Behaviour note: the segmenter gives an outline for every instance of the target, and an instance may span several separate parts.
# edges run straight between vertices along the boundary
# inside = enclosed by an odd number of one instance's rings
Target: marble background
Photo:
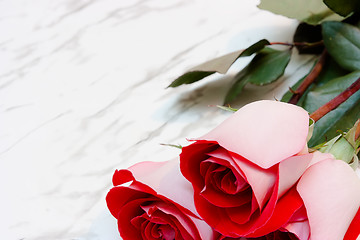
[[[40,0],[0,0],[0,140],[0,230],[2,239],[12,240],[79,239],[101,240],[119,239],[115,220],[107,211],[105,197],[111,185],[112,175],[115,169],[128,167],[136,162],[147,160],[160,161],[167,160],[179,154],[179,149],[160,145],[166,143],[187,145],[186,138],[196,137],[212,129],[230,114],[213,106],[221,103],[231,78],[216,75],[202,82],[173,89],[165,89],[168,84],[187,69],[204,61],[238,49],[242,49],[263,38],[273,41],[290,41],[298,22],[257,9],[255,0],[89,0],[60,0],[56,1]],[[311,66],[314,59],[310,56],[299,56],[295,53],[281,81],[263,88],[248,86],[233,108],[255,100],[280,98],[290,85],[304,75]],[[230,77],[251,59],[243,58],[230,69]]]

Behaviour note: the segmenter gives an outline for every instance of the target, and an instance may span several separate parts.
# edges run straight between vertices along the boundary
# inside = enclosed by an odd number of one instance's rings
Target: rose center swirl
[[[168,206],[159,202],[148,202],[142,204],[139,210],[139,214],[131,220],[131,224],[138,229],[142,236],[142,239],[153,239],[166,240],[183,239],[182,236],[183,234],[188,235],[185,229],[181,230],[177,228],[181,225],[176,217],[171,215],[166,212],[168,211],[172,211],[171,207],[167,208]]]
[[[231,207],[240,206],[251,202],[252,198],[252,190],[250,186],[241,174],[236,171],[228,162],[215,158],[211,157],[201,162],[200,167],[200,172],[204,182],[203,190],[200,193],[203,197],[213,204],[220,207]]]

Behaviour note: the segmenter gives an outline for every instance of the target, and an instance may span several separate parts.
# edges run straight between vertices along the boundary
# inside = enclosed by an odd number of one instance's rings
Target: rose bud
[[[358,170],[359,160],[357,154],[358,150],[360,146],[360,139],[357,135],[356,131],[360,123],[359,119],[352,128],[347,132],[339,135],[330,140],[324,144],[322,144],[317,147],[320,152],[327,153],[331,153],[335,158],[343,161],[349,164],[354,170]]]
[[[109,192],[106,198],[108,207],[112,215],[117,218],[119,231],[121,236],[124,240],[159,239],[171,240],[175,239],[196,240],[206,239],[209,240],[215,239],[214,231],[203,221],[201,220],[196,212],[193,201],[193,190],[190,183],[180,174],[178,158],[167,162],[146,162],[138,163],[126,170],[117,170],[113,177],[113,182],[114,186]]]

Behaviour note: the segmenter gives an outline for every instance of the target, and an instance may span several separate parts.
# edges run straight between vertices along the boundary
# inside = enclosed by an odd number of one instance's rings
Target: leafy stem
[[[280,42],[271,42],[270,45],[283,45],[293,47],[295,46],[310,47],[308,48],[312,47],[323,46],[323,44],[324,44],[322,40],[320,41],[311,43],[307,42],[296,42],[292,43]]]
[[[316,80],[320,73],[326,61],[327,53],[326,48],[322,53],[318,61],[315,65],[311,71],[306,77],[299,87],[298,87],[296,91],[293,91],[293,94],[288,103],[294,104],[296,105],[301,97],[309,86]]]
[[[344,91],[327,103],[322,106],[310,115],[310,119],[311,118],[316,122],[328,113],[336,108],[350,97],[360,89],[360,78],[358,78],[353,84]]]

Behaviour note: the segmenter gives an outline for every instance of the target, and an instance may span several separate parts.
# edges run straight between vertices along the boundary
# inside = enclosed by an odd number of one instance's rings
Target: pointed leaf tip
[[[263,49],[266,45],[270,45],[269,41],[265,39],[262,39],[252,45],[244,50],[240,50],[233,52],[227,54],[211,60],[197,66],[193,68],[173,81],[168,87],[177,87],[183,84],[190,84],[198,81],[206,77],[215,73],[216,72],[221,74],[225,74],[236,60],[241,57],[249,56]]]

